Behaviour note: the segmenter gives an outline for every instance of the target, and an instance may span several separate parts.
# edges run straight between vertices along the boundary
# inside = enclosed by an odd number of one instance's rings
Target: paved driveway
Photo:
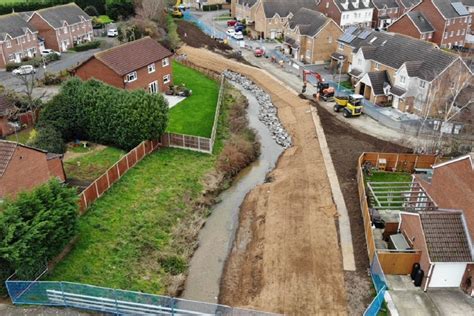
[[[436,305],[442,316],[443,315],[451,315],[455,316],[468,315],[474,315],[474,298],[470,297],[463,292],[459,289],[439,289],[427,291],[427,294],[435,305]]]

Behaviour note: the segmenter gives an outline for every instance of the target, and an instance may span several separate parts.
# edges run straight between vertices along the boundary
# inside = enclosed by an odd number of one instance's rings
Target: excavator
[[[319,73],[308,70],[304,70],[303,73],[303,86],[302,91],[303,95],[306,91],[307,87],[307,78],[311,76],[317,79],[317,83],[316,87],[317,89],[316,99],[322,98],[325,101],[329,101],[333,98],[335,93],[335,89],[329,85],[330,84],[324,82],[324,80],[320,74]]]
[[[173,7],[172,16],[176,18],[182,18],[183,16],[183,12],[182,12],[180,7],[182,4],[182,0],[176,0],[176,2],[174,6]]]

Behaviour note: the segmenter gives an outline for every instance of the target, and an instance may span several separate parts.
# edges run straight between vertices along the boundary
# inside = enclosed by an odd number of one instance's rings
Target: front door
[[[393,99],[392,106],[394,108],[399,109],[399,99],[398,97],[394,97]]]
[[[271,39],[275,39],[276,35],[276,32],[275,31],[271,31],[270,39],[271,37]]]
[[[158,85],[157,81],[155,81],[149,84],[149,91],[151,94],[155,94],[158,93]]]

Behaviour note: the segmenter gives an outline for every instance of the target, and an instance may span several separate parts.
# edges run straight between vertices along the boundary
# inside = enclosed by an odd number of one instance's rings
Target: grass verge
[[[177,62],[173,62],[173,80],[175,85],[179,85],[184,84],[187,88],[192,90],[192,95],[181,102],[172,108],[169,113],[169,121],[167,131],[176,133],[192,135],[204,137],[211,137],[219,90],[219,83],[207,77],[201,73],[193,69],[187,67]]]
[[[121,158],[125,153],[124,151],[113,147],[107,147],[97,151],[86,152],[81,156],[64,162],[64,169],[68,178],[71,178],[84,181],[93,181],[101,175]],[[82,149],[83,151],[83,147],[76,147]]]
[[[58,265],[49,277],[50,280],[57,280],[87,283],[102,286],[160,294],[178,295],[183,287],[188,263],[197,245],[197,237],[216,195],[223,189],[237,169],[245,166],[258,156],[258,147],[254,134],[247,127],[245,116],[240,116],[246,105],[242,96],[235,90],[227,87],[219,122],[215,155],[209,155],[183,150],[167,148],[162,149],[145,158],[132,169],[89,209],[88,213],[79,220],[79,234],[80,238],[72,252]],[[240,154],[238,161],[228,160],[224,152],[234,152],[233,146],[240,146],[247,150],[237,150]],[[247,148],[254,148],[254,152],[249,152]],[[238,168],[232,165],[238,163]]]

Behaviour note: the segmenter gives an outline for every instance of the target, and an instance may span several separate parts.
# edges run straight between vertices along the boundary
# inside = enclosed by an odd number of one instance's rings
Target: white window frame
[[[400,78],[400,82],[401,84],[405,84],[406,83],[406,79],[405,76],[401,75]]]
[[[167,57],[163,59],[162,62],[162,67],[166,67],[169,66],[169,58]]]
[[[419,84],[420,88],[425,88],[426,86],[426,81],[422,80],[420,80]]]
[[[448,18],[447,22],[447,26],[449,26],[451,22]]]
[[[428,33],[428,39],[432,39],[432,33]]]
[[[149,75],[150,73],[154,73],[156,71],[155,64],[156,63],[152,63],[151,65],[150,63],[147,67]]]
[[[380,68],[380,64],[376,62],[375,63],[374,68],[375,70],[379,70]]]
[[[453,37],[454,33],[453,29],[450,33],[450,37]]]
[[[344,48],[344,44],[342,43],[338,43],[338,49],[343,50]]]
[[[66,26],[63,27],[63,32],[64,34],[68,34],[68,27]]]
[[[165,75],[163,77],[163,84],[166,84],[171,82],[171,75],[169,74]]]
[[[159,90],[159,86],[157,81],[156,80],[152,82],[148,85],[149,89],[149,92],[152,94],[157,94]]]
[[[6,46],[7,48],[11,48],[12,47],[11,40],[7,40],[6,42]]]
[[[444,34],[444,39],[447,39],[448,38],[448,34],[447,30]]]
[[[327,1],[326,4],[326,8],[329,8],[329,1]]]
[[[333,41],[333,40],[332,36],[328,36],[328,42],[330,45]]]
[[[126,77],[126,82],[132,82],[137,80],[138,79],[137,72],[135,71],[132,72],[127,74]]]

